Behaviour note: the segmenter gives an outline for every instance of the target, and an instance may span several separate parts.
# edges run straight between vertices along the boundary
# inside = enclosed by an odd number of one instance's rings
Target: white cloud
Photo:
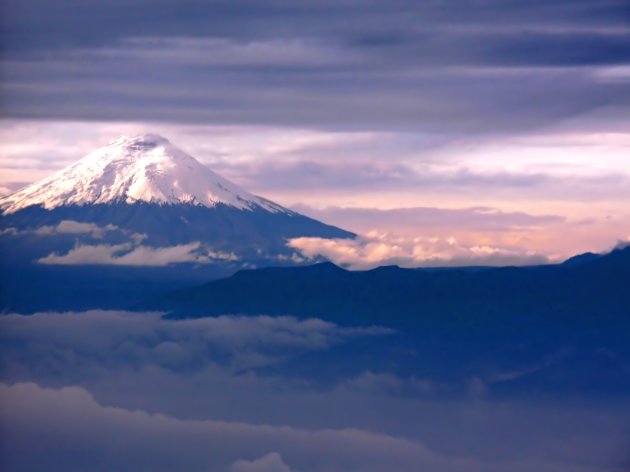
[[[250,369],[282,361],[294,353],[327,349],[333,345],[358,337],[386,335],[394,331],[381,327],[343,327],[316,318],[301,320],[292,317],[248,316],[226,316],[179,320],[166,320],[158,313],[138,313],[96,310],[76,313],[37,313],[29,316],[7,315],[0,318],[0,339],[8,345],[14,342],[34,343],[31,354],[56,364],[62,369],[69,368],[64,363],[69,357],[56,358],[49,353],[64,352],[72,358],[81,359],[81,363],[70,362],[75,372],[80,373],[80,364],[92,365],[101,361],[108,352],[108,366],[115,366],[156,364],[168,368],[185,365],[196,358],[200,369],[215,361],[228,364],[237,370]],[[20,353],[6,347],[5,356]]]
[[[385,233],[371,232],[364,236],[360,236],[354,239],[330,239],[311,237],[302,237],[289,240],[287,245],[299,251],[305,258],[312,259],[321,256],[339,265],[353,269],[367,269],[385,265],[397,265],[404,267],[475,265],[516,265],[539,264],[548,262],[547,257],[513,247],[497,247],[489,245],[477,245],[467,246],[459,243],[455,238],[399,236]]]
[[[593,76],[600,81],[606,83],[624,83],[630,82],[630,65],[616,65],[612,66],[598,68],[593,71]]]
[[[0,235],[15,235],[20,234],[20,232],[17,228],[13,227],[10,227],[0,230]]]
[[[316,66],[340,64],[346,65],[353,57],[321,42],[291,39],[256,41],[234,41],[229,39],[201,38],[174,38],[138,37],[125,40],[125,49],[98,49],[90,51],[83,50],[79,53],[82,57],[125,58],[137,61],[161,63],[167,57],[181,65],[220,66],[284,66],[291,65]]]
[[[131,239],[136,246],[149,236],[145,234],[136,233],[111,224],[100,226],[94,223],[89,223],[72,220],[63,220],[55,226],[49,225],[42,226],[32,229],[25,229],[21,230],[14,227],[10,227],[0,230],[0,234],[22,235],[33,234],[40,236],[73,235],[80,236],[87,236],[98,239],[104,238],[108,233],[117,232]]]
[[[366,371],[359,376],[349,379],[342,384],[339,388],[346,388],[355,391],[370,393],[389,394],[396,394],[401,392],[403,388],[403,381],[395,375],[388,373],[374,373],[370,371]]]
[[[292,469],[286,464],[284,462],[281,456],[277,452],[272,452],[258,459],[251,461],[241,459],[235,462],[230,469],[230,472],[291,472]]]
[[[105,244],[99,245],[78,245],[67,253],[62,255],[57,253],[53,253],[36,261],[42,264],[75,265],[89,264],[106,265],[139,266],[166,266],[171,264],[187,262],[205,264],[211,261],[210,257],[199,253],[200,245],[199,241],[193,243],[164,247],[134,246],[130,243],[125,243],[114,245]]]
[[[37,260],[39,264],[56,265],[80,265],[87,264],[133,266],[166,266],[171,264],[182,263],[209,264],[213,261],[221,261],[234,262],[239,260],[239,256],[235,252],[213,250],[204,246],[198,242],[161,247],[143,246],[142,242],[149,237],[145,234],[136,233],[111,224],[100,226],[96,224],[69,220],[64,220],[55,226],[48,225],[26,230],[10,227],[0,230],[0,235],[11,235],[34,234],[41,236],[70,235],[85,236],[102,240],[108,233],[117,232],[128,241],[115,244],[85,244],[82,240],[76,242],[75,247],[64,254],[55,252]]]
[[[237,256],[234,252],[230,252],[216,251],[210,250],[207,252],[207,256],[211,259],[227,261],[238,261],[239,259],[238,254]]]
[[[381,372],[377,373],[367,370],[359,375],[348,379],[341,383],[338,387],[341,391],[347,390],[355,392],[382,395],[396,395],[405,393],[423,396],[431,395],[435,393],[443,387],[430,379],[419,378],[412,376],[406,379],[387,372]]]
[[[69,234],[86,235],[86,234],[96,238],[102,238],[106,232],[115,231],[119,229],[117,226],[109,224],[103,227],[97,225],[93,223],[87,223],[70,220],[64,220],[55,226],[44,226],[37,228],[34,232],[40,235]]]

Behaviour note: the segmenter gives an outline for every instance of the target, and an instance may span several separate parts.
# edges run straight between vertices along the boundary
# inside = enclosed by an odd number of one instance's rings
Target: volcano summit
[[[260,209],[272,212],[293,213],[279,205],[251,194],[213,172],[194,158],[173,145],[166,139],[157,135],[147,134],[134,136],[121,136],[113,140],[105,147],[95,150],[79,161],[42,181],[29,186],[0,201],[0,206],[7,215],[36,204],[46,209],[70,205],[87,205],[123,203],[192,204],[212,208],[222,204],[239,209],[255,210]]]

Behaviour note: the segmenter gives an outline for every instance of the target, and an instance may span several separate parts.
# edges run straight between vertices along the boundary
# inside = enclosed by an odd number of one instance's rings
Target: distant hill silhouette
[[[429,377],[449,392],[466,391],[469,379],[482,379],[482,385],[491,385],[492,395],[561,396],[620,396],[626,399],[630,393],[630,247],[602,255],[581,255],[561,264],[531,267],[414,269],[404,269],[392,266],[366,271],[348,271],[329,263],[302,267],[247,270],[194,288],[175,291],[151,303],[149,307],[170,311],[170,318],[199,317],[223,314],[263,314],[321,318],[338,324],[357,325],[382,325],[395,329],[394,334],[348,350],[338,349],[327,358],[323,354],[316,358],[303,357],[292,366],[296,373],[305,370],[331,376],[340,371],[351,371],[358,359],[368,358],[376,370],[391,371],[403,376]]]
[[[154,302],[152,307],[171,310],[178,316],[193,317],[227,313],[314,316],[347,322],[416,323],[434,318],[465,319],[502,316],[522,316],[542,318],[549,316],[569,316],[574,319],[584,315],[605,317],[614,314],[630,314],[630,247],[602,255],[584,255],[573,258],[563,264],[527,267],[428,269],[403,269],[395,266],[381,267],[367,271],[347,271],[328,262],[304,267],[282,268],[278,267],[239,271],[229,278],[213,281],[195,288],[176,291]]]
[[[321,353],[318,358],[303,357],[292,366],[296,373],[307,370],[329,376],[344,370],[350,372],[358,359],[366,356],[375,369],[434,379],[448,391],[463,391],[470,380],[480,378],[484,385],[491,385],[492,395],[525,395],[529,398],[557,394],[564,397],[614,395],[630,399],[630,247],[606,254],[577,256],[563,264],[531,267],[416,269],[403,269],[391,266],[367,271],[347,271],[328,262],[305,267],[248,270],[194,288],[175,291],[152,303],[150,307],[170,311],[170,318],[195,317],[224,314],[264,314],[322,318],[339,324],[358,325],[382,325],[395,329],[394,334],[348,350],[338,349],[327,358]]]

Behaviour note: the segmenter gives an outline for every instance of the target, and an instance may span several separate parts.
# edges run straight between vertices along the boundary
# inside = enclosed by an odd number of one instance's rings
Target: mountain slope
[[[1,217],[0,230],[31,231],[69,221],[92,224],[103,228],[114,226],[143,236],[146,244],[171,245],[197,242],[210,244],[213,250],[227,250],[248,258],[263,254],[267,257],[288,256],[295,253],[286,246],[286,239],[302,236],[337,237],[355,237],[353,234],[306,217],[263,198],[254,195],[218,175],[162,137],[150,134],[135,136],[121,136],[102,148],[96,150],[74,164],[45,179],[0,200]]]

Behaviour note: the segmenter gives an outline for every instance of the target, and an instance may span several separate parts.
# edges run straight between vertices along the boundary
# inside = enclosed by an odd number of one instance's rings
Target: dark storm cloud
[[[226,37],[247,39],[277,37],[283,38],[299,36],[336,38],[366,47],[408,44],[429,36],[426,31],[435,32],[447,28],[464,31],[468,28],[483,30],[494,27],[534,30],[538,27],[553,31],[567,31],[598,28],[605,33],[612,27],[626,27],[630,8],[625,1],[567,1],[550,3],[543,1],[472,1],[454,2],[397,0],[393,1],[371,0],[311,1],[299,2],[280,0],[253,1],[143,0],[132,2],[117,1],[105,2],[70,0],[51,2],[40,0],[8,0],[5,4],[5,19],[3,28],[10,47],[21,50],[93,45],[101,46],[126,37],[137,36],[159,36]],[[606,45],[606,35],[592,37],[592,42]],[[532,38],[527,35],[522,38],[526,42]],[[489,47],[499,41],[489,41]]]
[[[154,1],[120,2],[12,0],[5,2],[2,24],[3,40],[4,114],[19,117],[271,124],[344,128],[402,128],[471,133],[535,128],[606,106],[627,107],[630,86],[627,81],[605,82],[593,75],[593,69],[630,63],[630,31],[625,20],[630,14],[626,1],[527,2],[345,1],[292,2],[286,1]]]

